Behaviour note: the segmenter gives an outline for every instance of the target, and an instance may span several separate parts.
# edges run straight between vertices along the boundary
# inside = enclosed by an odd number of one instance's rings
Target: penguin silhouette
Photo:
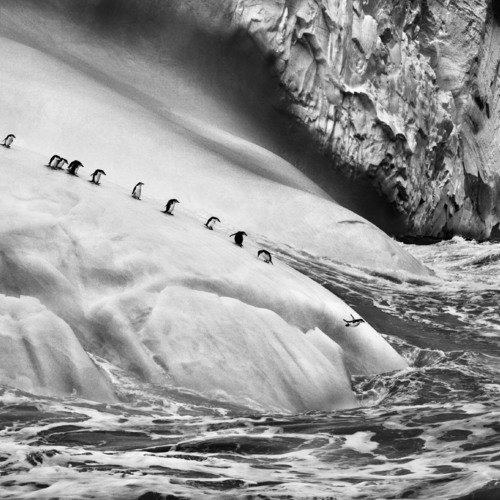
[[[356,327],[365,322],[363,319],[359,318],[354,318],[354,317],[351,313],[351,318],[353,319],[349,320],[343,319],[346,327]]]
[[[169,215],[173,215],[173,211],[177,203],[181,203],[177,200],[175,199],[170,199],[167,203],[163,212]]]
[[[269,263],[273,264],[271,253],[266,250],[259,250],[257,255],[258,257],[258,258],[262,255],[265,263]]]
[[[59,155],[53,155],[47,165],[48,167],[55,168],[61,158]]]
[[[69,165],[67,169],[67,171],[69,174],[77,176],[77,173],[79,168],[83,168],[83,166],[81,162],[77,160],[73,160]]]
[[[141,199],[142,187],[145,184],[141,182],[138,182],[133,189],[132,193],[132,197],[139,200]]]
[[[234,237],[235,244],[241,247],[243,246],[243,236],[248,236],[245,232],[241,231],[239,231],[235,233],[229,236],[231,237],[235,236]]]
[[[216,217],[210,217],[204,225],[208,228],[208,229],[213,230],[215,223],[218,222],[220,223],[220,220]]]
[[[64,168],[65,164],[68,164],[68,161],[64,158],[60,158],[53,168],[56,169],[60,169],[62,170]]]
[[[6,136],[2,143],[3,146],[7,148],[11,148],[10,147],[16,137],[14,134],[10,134]]]
[[[103,170],[99,169],[96,169],[93,174],[91,174],[92,179],[93,180],[89,181],[97,185],[100,185],[100,181],[101,175],[106,175],[106,174]]]

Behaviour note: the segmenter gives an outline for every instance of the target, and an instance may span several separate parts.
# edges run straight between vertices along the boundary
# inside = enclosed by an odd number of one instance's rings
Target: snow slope
[[[5,359],[17,357],[19,352],[42,372],[49,369],[63,380],[76,380],[65,385],[28,374],[34,392],[62,394],[74,391],[88,397],[96,387],[101,400],[106,394],[107,382],[104,375],[82,378],[81,371],[90,368],[86,351],[96,354],[146,381],[188,388],[212,398],[224,399],[258,408],[294,411],[355,406],[348,373],[374,373],[406,367],[405,361],[366,323],[356,328],[345,328],[342,318],[354,313],[346,304],[309,279],[278,261],[272,267],[256,257],[258,248],[249,237],[241,248],[232,243],[226,226],[217,226],[213,232],[204,227],[204,218],[188,215],[178,205],[174,217],[163,214],[161,200],[134,200],[128,192],[104,177],[101,187],[88,182],[86,176],[76,177],[45,167],[46,158],[17,148],[0,148],[1,188],[0,209],[1,301],[21,311],[7,320],[11,323],[40,311],[44,322],[32,319],[29,327],[14,326],[0,331]],[[15,379],[16,366],[3,365],[2,382],[25,389],[28,385]]]
[[[340,206],[290,164],[249,139],[237,125],[229,131],[219,118],[209,119],[213,103],[203,103],[203,94],[198,92],[196,104],[205,110],[194,119],[178,101],[180,95],[162,94],[156,79],[149,95],[145,70],[156,69],[108,41],[91,45],[67,39],[63,54],[22,44],[26,33],[15,41],[16,19],[2,16],[0,32],[10,25],[9,38],[0,38],[0,100],[2,133],[17,134],[12,149],[0,148],[0,309],[2,316],[0,382],[40,394],[76,394],[93,399],[112,401],[115,397],[106,374],[94,367],[92,353],[147,382],[189,389],[213,398],[268,410],[287,411],[355,407],[349,374],[371,374],[406,368],[406,363],[368,324],[346,329],[343,319],[357,314],[330,292],[278,261],[272,267],[255,257],[261,240],[379,271],[427,274],[427,269],[373,225]],[[78,178],[44,166],[53,153],[84,162]],[[227,236],[240,229],[249,233],[243,249],[236,246]],[[168,198],[181,200],[173,218],[160,212]],[[96,167],[107,171],[100,187],[87,181]],[[142,202],[132,199],[129,192],[139,180],[145,183]],[[212,232],[202,224],[213,214],[223,221]],[[23,18],[23,30],[31,25]]]
[[[216,103],[207,95],[204,101],[200,88],[172,90],[180,75],[173,81],[153,64],[107,40],[91,45],[70,39],[65,31],[48,29],[47,38],[56,38],[58,50],[51,46],[38,50],[5,38],[0,45],[0,56],[4,61],[0,78],[0,104],[4,128],[18,135],[18,145],[50,156],[55,153],[81,160],[90,173],[96,168],[104,168],[117,184],[130,189],[139,181],[144,182],[146,194],[157,199],[176,197],[188,211],[209,216],[214,213],[224,220],[230,220],[249,234],[258,235],[318,255],[328,256],[339,261],[387,272],[402,270],[427,275],[427,269],[375,226],[329,199],[322,190],[286,161],[245,138],[244,128],[226,102]],[[2,12],[2,24],[8,24],[9,36],[39,46],[31,37],[45,25],[30,26],[29,18],[11,19]],[[8,30],[2,25],[0,32]]]

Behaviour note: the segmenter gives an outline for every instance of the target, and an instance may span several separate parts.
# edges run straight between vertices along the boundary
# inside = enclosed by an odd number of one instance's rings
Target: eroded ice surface
[[[356,328],[346,328],[342,319],[356,313],[325,289],[278,261],[272,266],[257,258],[258,244],[249,236],[241,249],[227,237],[234,228],[222,223],[214,232],[204,228],[204,218],[187,214],[177,207],[174,217],[163,214],[160,200],[136,201],[129,193],[106,178],[100,186],[45,166],[46,158],[18,149],[0,151],[3,194],[0,205],[3,216],[0,224],[2,276],[1,292],[8,296],[35,297],[56,317],[67,336],[84,346],[80,353],[71,345],[71,355],[79,360],[74,370],[68,368],[66,352],[61,351],[68,377],[77,377],[76,367],[89,351],[136,375],[142,380],[188,388],[211,397],[257,407],[291,411],[356,405],[347,374],[374,373],[404,368],[407,363],[366,323]],[[58,336],[41,321],[39,331],[19,329],[17,340],[7,352],[17,352],[35,333],[49,339],[51,344],[62,345]],[[90,378],[80,384],[46,385],[57,394],[75,390],[88,395],[95,382]],[[56,362],[41,350],[31,349],[41,368]],[[11,379],[7,380],[15,386],[27,388]],[[107,387],[103,375],[100,384]]]

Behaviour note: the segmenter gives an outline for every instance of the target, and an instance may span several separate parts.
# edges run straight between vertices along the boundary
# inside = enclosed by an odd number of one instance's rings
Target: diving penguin
[[[91,174],[92,179],[93,180],[89,181],[97,185],[100,185],[100,181],[101,175],[106,175],[106,174],[103,170],[99,169],[96,169],[93,174]]]
[[[356,327],[360,325],[360,324],[365,322],[363,319],[359,318],[354,318],[354,317],[351,313],[351,318],[353,319],[349,320],[343,319],[346,327],[351,327],[349,326]]]
[[[241,247],[244,245],[242,245],[243,241],[243,236],[247,236],[247,234],[246,233],[242,231],[239,231],[235,233],[229,236],[231,237],[235,236],[234,237],[235,244]]]
[[[220,220],[216,217],[210,217],[204,225],[208,228],[208,229],[213,230],[215,223],[218,222],[220,223]]]
[[[163,212],[169,215],[173,215],[173,211],[177,203],[181,203],[177,200],[175,199],[170,199],[167,203]]]
[[[133,189],[132,193],[132,197],[139,200],[141,199],[142,186],[145,184],[141,182],[138,182]]]

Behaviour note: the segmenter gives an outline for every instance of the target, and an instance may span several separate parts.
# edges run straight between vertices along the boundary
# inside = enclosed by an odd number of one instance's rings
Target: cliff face
[[[272,1],[238,0],[233,21],[248,32],[273,64],[283,90],[283,107],[304,124],[332,161],[332,166],[350,176],[368,178],[405,217],[408,231],[417,234],[444,236],[457,233],[482,238],[487,237],[500,220],[497,202],[500,198],[500,151],[496,139],[499,134],[498,101],[498,74],[500,63],[500,13],[485,0],[404,0],[397,2],[382,0],[302,0]]]

